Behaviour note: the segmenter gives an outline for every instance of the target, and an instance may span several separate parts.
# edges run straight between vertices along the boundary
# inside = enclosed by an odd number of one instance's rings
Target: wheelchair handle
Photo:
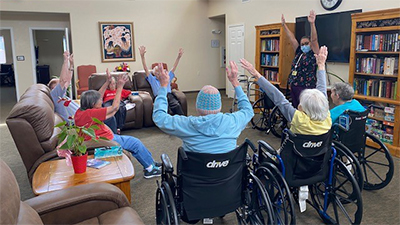
[[[172,174],[173,170],[173,166],[169,157],[167,154],[162,154],[161,156],[161,160],[163,165],[163,169],[164,168],[166,172],[171,172]]]
[[[263,140],[259,140],[258,143],[260,152],[263,148],[264,149],[269,153],[273,155],[278,155],[278,152],[270,145],[264,141]]]
[[[180,156],[183,160],[188,160],[187,154],[186,153],[183,148],[184,147],[179,147],[178,152]]]
[[[255,146],[250,140],[246,138],[245,141],[245,143],[247,143],[253,151],[254,152],[255,152],[256,154],[257,150]]]

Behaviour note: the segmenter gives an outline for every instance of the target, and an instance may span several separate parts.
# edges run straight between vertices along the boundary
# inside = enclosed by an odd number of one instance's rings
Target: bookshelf
[[[352,26],[349,69],[349,83],[353,85],[355,92],[354,98],[358,99],[362,104],[373,104],[367,123],[367,130],[382,140],[394,156],[400,157],[400,95],[399,88],[400,82],[399,69],[400,65],[399,61],[400,55],[400,8],[352,14]],[[374,145],[367,140],[367,145]]]
[[[294,57],[294,51],[289,39],[288,38],[281,23],[274,24],[262,25],[255,26],[256,30],[256,48],[255,65],[257,70],[267,79],[273,84],[278,85],[282,89],[286,89],[287,81],[291,68],[291,63]],[[295,27],[295,23],[285,23],[294,34]]]

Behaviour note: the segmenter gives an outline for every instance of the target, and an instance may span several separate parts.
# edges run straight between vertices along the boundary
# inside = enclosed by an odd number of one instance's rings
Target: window
[[[2,64],[6,63],[6,54],[5,50],[4,37],[2,36],[0,36],[0,64]]]

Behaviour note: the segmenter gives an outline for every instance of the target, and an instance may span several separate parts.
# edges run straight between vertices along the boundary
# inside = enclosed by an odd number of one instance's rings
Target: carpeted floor
[[[400,218],[400,204],[399,167],[400,159],[394,158],[395,174],[393,180],[386,188],[376,191],[362,191],[364,205],[363,224],[399,224]],[[1,147],[0,148],[0,156],[10,167],[14,173],[20,186],[21,195],[22,201],[34,197],[33,193],[27,178],[26,172],[21,159],[9,132],[7,126],[3,123],[16,100],[9,96],[15,96],[13,88],[1,87],[0,132]],[[131,182],[132,206],[138,212],[145,224],[155,224],[155,206],[156,178],[150,179],[144,179],[142,168],[135,159],[133,162],[135,168],[136,176]],[[140,139],[152,152],[155,159],[159,160],[162,153],[167,153],[175,166],[176,160],[177,150],[181,143],[180,139],[165,134],[155,127],[124,131],[123,130],[122,135],[131,135]],[[266,141],[276,148],[279,146],[280,140],[271,134],[267,134],[248,128],[244,130],[239,138],[238,143],[242,143],[246,137],[255,143],[261,139]],[[298,224],[323,224],[315,210],[308,206],[306,213],[297,213],[297,220]],[[215,219],[213,224],[237,224],[235,213],[227,214],[223,219]],[[195,115],[195,103],[196,93],[187,93],[190,115]],[[232,100],[224,97],[223,100],[223,111],[228,112],[232,104]],[[221,96],[225,96],[223,92]]]

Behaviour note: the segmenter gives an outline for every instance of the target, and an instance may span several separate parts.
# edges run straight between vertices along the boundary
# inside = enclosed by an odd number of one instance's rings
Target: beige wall
[[[214,22],[208,18],[208,2],[195,0],[179,1],[77,1],[35,1],[34,5],[31,1],[11,1],[3,0],[1,4],[1,10],[8,11],[49,12],[69,13],[70,18],[71,34],[75,62],[75,66],[86,64],[95,64],[98,71],[103,71],[107,68],[113,68],[120,63],[115,62],[111,63],[101,63],[99,30],[98,21],[125,21],[134,23],[134,38],[137,62],[127,62],[133,71],[142,69],[140,58],[137,47],[144,44],[147,48],[147,59],[148,63],[159,61],[167,62],[170,68],[175,60],[180,47],[184,48],[185,52],[175,73],[179,79],[178,83],[181,90],[199,90],[203,85],[212,84],[220,89],[226,85],[221,72],[219,57],[219,50],[211,49],[211,41],[214,37],[210,30],[215,29]],[[20,39],[16,41],[24,42],[25,48],[20,47],[16,48],[17,55],[23,54],[27,56],[20,72],[28,81],[20,85],[20,89],[25,90],[32,82],[27,63],[30,63],[29,42]],[[20,26],[27,34],[29,25],[20,24],[16,21],[10,21],[8,26]],[[53,22],[48,22],[50,26]]]
[[[287,22],[295,22],[295,18],[308,15],[310,10],[314,9],[317,14],[321,14],[359,9],[363,9],[363,12],[383,9],[396,8],[400,7],[400,1],[396,0],[350,0],[342,1],[342,3],[335,11],[327,11],[322,8],[319,0],[251,0],[247,3],[243,3],[239,0],[209,0],[209,11],[208,16],[213,16],[222,14],[226,14],[226,27],[232,24],[245,23],[245,58],[248,59],[251,63],[255,63],[255,25],[259,25],[273,23],[277,23],[281,21],[281,14],[284,14]],[[346,80],[348,80],[349,67],[348,63],[328,63],[329,71],[337,74]]]
[[[4,38],[5,49],[6,55],[6,64],[12,64],[13,62],[12,48],[11,41],[11,37],[10,30],[8,29],[3,29],[5,30],[0,30],[0,36],[3,36]]]
[[[50,73],[50,77],[59,76],[63,62],[63,37],[66,33],[64,31],[50,30],[35,30],[35,34],[36,44],[39,48],[39,65],[49,65]]]

